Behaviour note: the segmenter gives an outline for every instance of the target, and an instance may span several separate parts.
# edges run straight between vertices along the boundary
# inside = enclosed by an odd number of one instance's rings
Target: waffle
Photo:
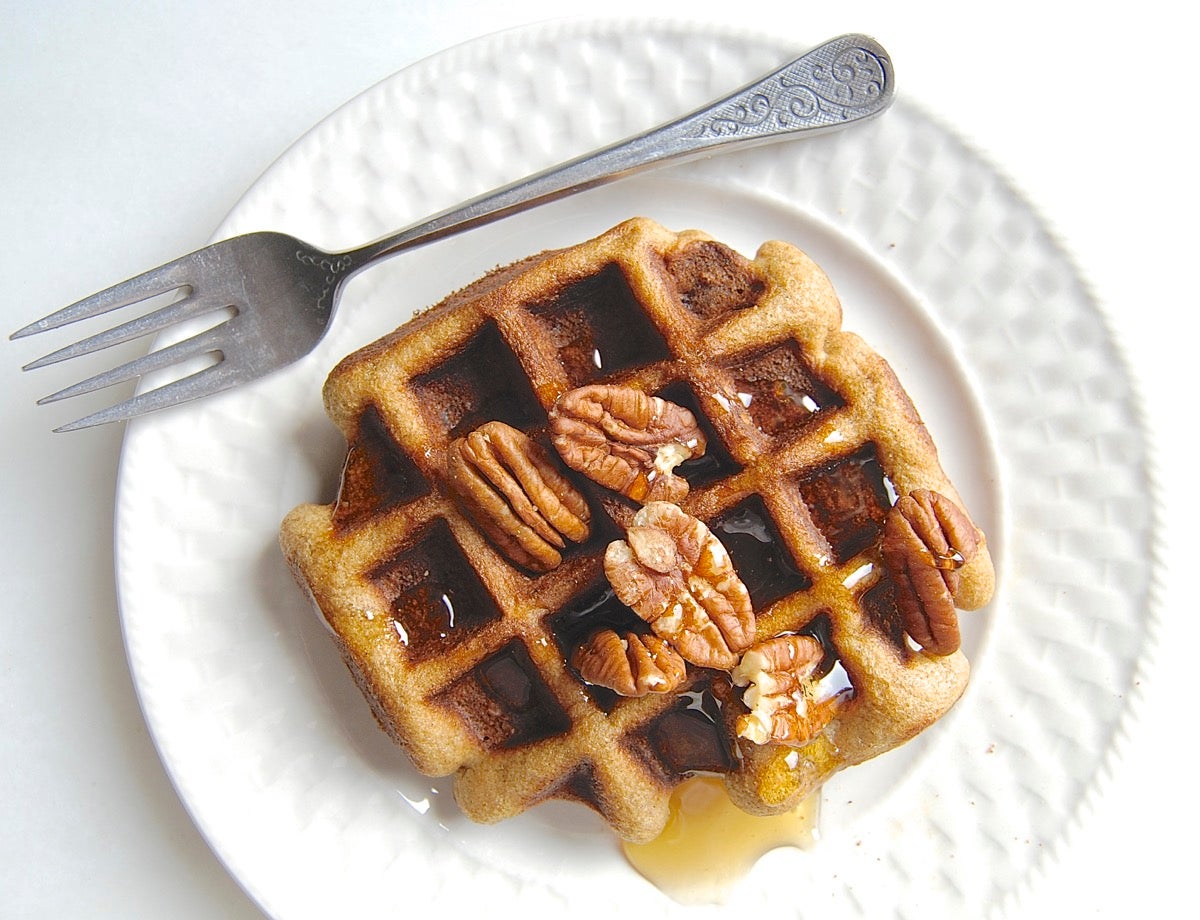
[[[281,526],[284,557],[331,628],[334,639],[379,722],[425,775],[455,775],[455,798],[469,817],[490,824],[549,799],[575,800],[593,808],[627,841],[648,841],[665,827],[673,788],[695,773],[722,773],[734,803],[753,814],[788,810],[838,770],[896,747],[944,715],[964,691],[969,669],[963,653],[927,654],[908,639],[880,547],[885,520],[898,495],[929,488],[960,504],[923,423],[888,365],[857,336],[840,330],[841,308],[827,277],[806,255],[784,242],[766,242],[751,261],[696,230],[677,234],[637,217],[577,247],[546,252],[498,269],[338,364],[323,389],[327,413],[347,438],[348,450],[336,502],[295,508]],[[819,677],[841,680],[836,716],[805,744],[758,744],[736,735],[747,706],[727,670],[690,666],[674,691],[628,698],[583,680],[573,661],[578,648],[600,627],[644,633],[646,624],[617,598],[604,570],[605,547],[624,536],[641,505],[557,462],[548,419],[565,393],[596,384],[627,385],[689,410],[704,433],[707,449],[674,470],[690,487],[677,503],[723,543],[751,599],[758,640],[791,633],[816,637],[824,651]],[[590,535],[563,547],[559,563],[544,573],[513,562],[455,496],[447,472],[452,442],[493,421],[526,435],[587,500]],[[988,602],[994,579],[984,542],[962,570],[956,605],[972,610]]]

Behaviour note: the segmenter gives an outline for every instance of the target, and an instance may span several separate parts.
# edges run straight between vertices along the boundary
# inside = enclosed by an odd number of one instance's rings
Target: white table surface
[[[799,47],[845,31],[866,31],[883,41],[896,61],[899,90],[963,135],[1021,189],[1060,235],[1107,311],[1143,395],[1161,490],[1160,638],[1155,663],[1132,693],[1140,714],[1064,842],[1055,846],[1022,898],[1022,917],[1122,917],[1162,909],[1188,888],[1195,848],[1175,839],[1196,829],[1192,648],[1198,648],[1195,597],[1183,571],[1182,539],[1197,513],[1194,460],[1180,432],[1196,412],[1189,373],[1195,362],[1197,195],[1195,149],[1177,118],[1194,122],[1194,14],[1163,0],[1145,0],[1109,14],[1107,5],[1014,0],[991,9],[963,3],[737,4],[695,1],[661,8],[741,30],[793,35]],[[49,2],[0,6],[0,253],[0,328],[7,332],[92,290],[202,244],[256,176],[319,118],[383,77],[444,47],[494,31],[576,13],[569,4],[539,0],[403,0],[119,3]],[[2,559],[3,637],[0,641],[0,917],[260,917],[260,913],[205,845],[169,784],[144,725],[125,660],[113,576],[112,517],[122,430],[117,426],[61,436],[49,430],[69,418],[69,408],[35,407],[35,400],[71,378],[17,370],[40,353],[41,342],[3,345]],[[607,0],[599,12],[627,17],[658,9],[641,2]]]

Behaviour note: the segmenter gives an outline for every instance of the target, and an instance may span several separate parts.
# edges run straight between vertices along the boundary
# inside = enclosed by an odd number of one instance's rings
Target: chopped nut
[[[605,571],[617,597],[649,624],[654,633],[671,643],[685,660],[702,667],[730,669],[737,663],[739,654],[754,641],[755,619],[747,589],[738,576],[723,545],[703,523],[669,502],[651,502],[638,511],[627,531],[626,540],[610,543],[605,554]]]
[[[960,581],[958,569],[972,560],[978,549],[978,533],[966,514],[948,498],[931,490],[917,490],[899,499],[889,512],[885,522],[881,548],[884,563],[895,584],[895,600],[909,636],[930,654],[948,656],[960,647],[960,633],[955,603]]]
[[[802,635],[783,635],[759,643],[747,651],[731,675],[735,686],[746,687],[742,700],[750,711],[736,719],[737,735],[758,744],[800,745],[814,738],[832,719],[836,713],[840,697],[817,700],[814,673],[824,657],[824,648],[814,637]]]
[[[627,386],[597,384],[566,392],[558,401],[550,415],[553,443],[566,463],[575,470],[637,502],[681,500],[688,493],[688,483],[673,472],[681,462],[706,452],[706,440],[691,412],[678,405]]]
[[[545,451],[523,433],[503,423],[492,421],[451,443],[448,453],[449,482],[462,504],[498,548],[513,562],[542,573],[560,565],[567,540],[581,543],[589,534],[590,513],[586,500],[554,465]]]
[[[662,639],[652,634],[640,635],[630,632],[621,636],[609,628],[594,633],[576,652],[572,662],[585,681],[614,690],[622,696],[639,697],[651,693],[667,693],[673,691],[683,683],[686,675],[686,664],[676,651]]]

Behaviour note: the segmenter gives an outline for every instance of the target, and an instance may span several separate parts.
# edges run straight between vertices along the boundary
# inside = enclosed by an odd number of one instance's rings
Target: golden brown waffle
[[[883,521],[896,496],[930,488],[962,504],[943,472],[928,433],[888,365],[856,336],[840,331],[841,309],[827,277],[806,255],[784,243],[768,242],[751,261],[695,231],[675,234],[646,219],[633,219],[580,246],[539,255],[496,271],[338,364],[325,385],[325,407],[350,445],[336,503],[300,506],[283,523],[281,541],[286,558],[330,625],[340,650],[381,724],[427,775],[457,774],[454,794],[468,816],[491,823],[551,798],[575,799],[596,808],[625,840],[646,841],[663,829],[672,788],[695,771],[726,773],[733,801],[754,814],[785,810],[839,769],[896,747],[950,709],[965,687],[968,665],[960,652],[935,657],[911,646],[879,553]],[[598,627],[645,632],[645,623],[616,599],[602,569],[605,547],[623,535],[639,505],[561,466],[591,508],[591,537],[563,550],[562,564],[542,575],[511,563],[454,500],[446,476],[450,442],[493,420],[527,433],[554,460],[547,416],[564,392],[598,382],[628,384],[690,409],[706,434],[707,452],[677,469],[691,487],[679,506],[704,522],[725,545],[755,607],[758,639],[792,631],[815,635],[827,650],[821,671],[842,673],[853,689],[818,738],[798,748],[733,739],[732,725],[745,708],[727,673],[688,666],[687,682],[676,692],[628,698],[583,682],[570,663],[573,653]],[[986,545],[961,572],[958,607],[974,609],[990,598],[993,576]]]

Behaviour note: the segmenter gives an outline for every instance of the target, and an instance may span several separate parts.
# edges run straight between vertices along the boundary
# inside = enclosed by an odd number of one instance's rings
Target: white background
[[[1195,14],[1159,0],[1120,7],[1014,0],[991,7],[963,3],[736,4],[699,1],[659,8],[618,0],[590,9],[557,2],[310,2],[101,3],[0,1],[0,328],[6,333],[90,291],[201,245],[258,174],[322,116],[393,71],[452,44],[494,31],[561,16],[666,14],[794,38],[798,48],[848,30],[874,34],[892,53],[901,92],[964,136],[1024,192],[1064,242],[1105,307],[1145,401],[1161,489],[1162,549],[1157,659],[1131,690],[1139,715],[1066,840],[1031,884],[1020,913],[1027,917],[1116,917],[1163,909],[1188,888],[1194,850],[1175,836],[1194,832],[1194,664],[1196,603],[1181,553],[1198,510],[1188,424],[1194,417],[1197,179],[1193,143]],[[0,917],[259,917],[197,833],[167,780],[142,720],[124,656],[112,571],[112,512],[121,439],[120,427],[53,436],[49,428],[72,418],[69,406],[35,408],[35,399],[71,380],[69,374],[19,373],[18,366],[42,354],[41,343],[5,343],[0,358],[3,404],[0,685]]]

